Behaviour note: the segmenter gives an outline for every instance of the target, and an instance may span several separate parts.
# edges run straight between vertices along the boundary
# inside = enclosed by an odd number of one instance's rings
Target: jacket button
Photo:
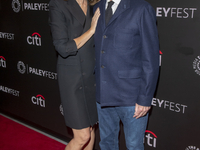
[[[79,89],[82,89],[82,87],[79,87]]]
[[[105,66],[101,65],[101,68],[105,68]]]
[[[81,62],[83,62],[83,60],[81,58]]]
[[[104,54],[106,52],[102,50],[101,53]]]
[[[103,37],[104,39],[108,37],[106,36],[105,34]]]
[[[87,74],[86,73],[82,73],[83,76]]]
[[[96,84],[93,85],[96,86]]]

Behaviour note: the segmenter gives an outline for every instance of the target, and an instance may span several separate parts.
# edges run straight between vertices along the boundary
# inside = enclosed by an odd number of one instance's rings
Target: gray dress
[[[76,1],[77,0],[50,0],[50,13],[49,22],[51,29],[53,39],[53,43],[55,47],[59,54],[58,57],[57,67],[58,79],[60,93],[62,105],[63,105],[65,122],[67,126],[76,129],[80,129],[92,126],[96,123],[98,119],[97,116],[95,94],[95,87],[94,66],[95,62],[94,53],[94,44],[93,37],[83,46],[78,50],[75,43],[73,39],[80,36],[90,28],[92,16],[91,9],[88,5],[87,17],[83,12]]]

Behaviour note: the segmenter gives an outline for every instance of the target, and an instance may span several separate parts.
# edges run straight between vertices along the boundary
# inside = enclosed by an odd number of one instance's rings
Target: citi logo
[[[41,46],[41,35],[39,33],[35,32],[32,34],[32,35],[27,37],[27,41],[29,45],[32,45]]]
[[[42,95],[38,94],[37,96],[32,96],[31,100],[33,104],[43,107],[45,107],[45,99]]]
[[[147,143],[147,145],[151,147],[156,148],[156,145],[157,137],[152,131],[146,130],[145,133],[145,143]]]
[[[0,56],[0,67],[6,68],[6,59],[2,56]]]
[[[160,51],[159,50],[160,55],[159,66],[161,66],[162,58],[162,54],[164,54]]]
[[[200,149],[195,146],[189,146],[184,150],[200,150]]]

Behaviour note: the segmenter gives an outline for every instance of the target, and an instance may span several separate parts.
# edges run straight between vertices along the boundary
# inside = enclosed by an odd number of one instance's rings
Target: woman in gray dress
[[[90,8],[88,0],[51,0],[49,4],[50,15],[49,16],[49,22],[51,29],[53,39],[53,43],[58,53],[57,69],[60,94],[64,112],[64,117],[66,125],[72,129],[74,136],[72,140],[66,146],[65,150],[83,150],[83,146],[85,150],[92,150],[93,148],[95,135],[93,127],[98,120],[97,116],[95,96],[95,87],[94,66],[95,62],[94,53],[94,46],[93,35],[95,31],[97,22],[100,15],[99,8],[95,13],[92,18],[92,9]]]

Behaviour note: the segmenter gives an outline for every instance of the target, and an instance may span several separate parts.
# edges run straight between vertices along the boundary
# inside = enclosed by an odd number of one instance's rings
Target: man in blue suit
[[[95,40],[96,66],[95,70],[96,78],[96,94],[99,122],[100,136],[101,140],[99,145],[102,150],[118,150],[118,135],[120,127],[119,123],[121,119],[124,129],[127,150],[144,150],[143,140],[148,118],[148,113],[155,90],[159,71],[159,44],[156,23],[156,16],[154,10],[149,3],[143,0],[111,0],[101,0],[94,8],[95,11],[99,6],[101,15],[98,21],[96,32],[94,36]]]

